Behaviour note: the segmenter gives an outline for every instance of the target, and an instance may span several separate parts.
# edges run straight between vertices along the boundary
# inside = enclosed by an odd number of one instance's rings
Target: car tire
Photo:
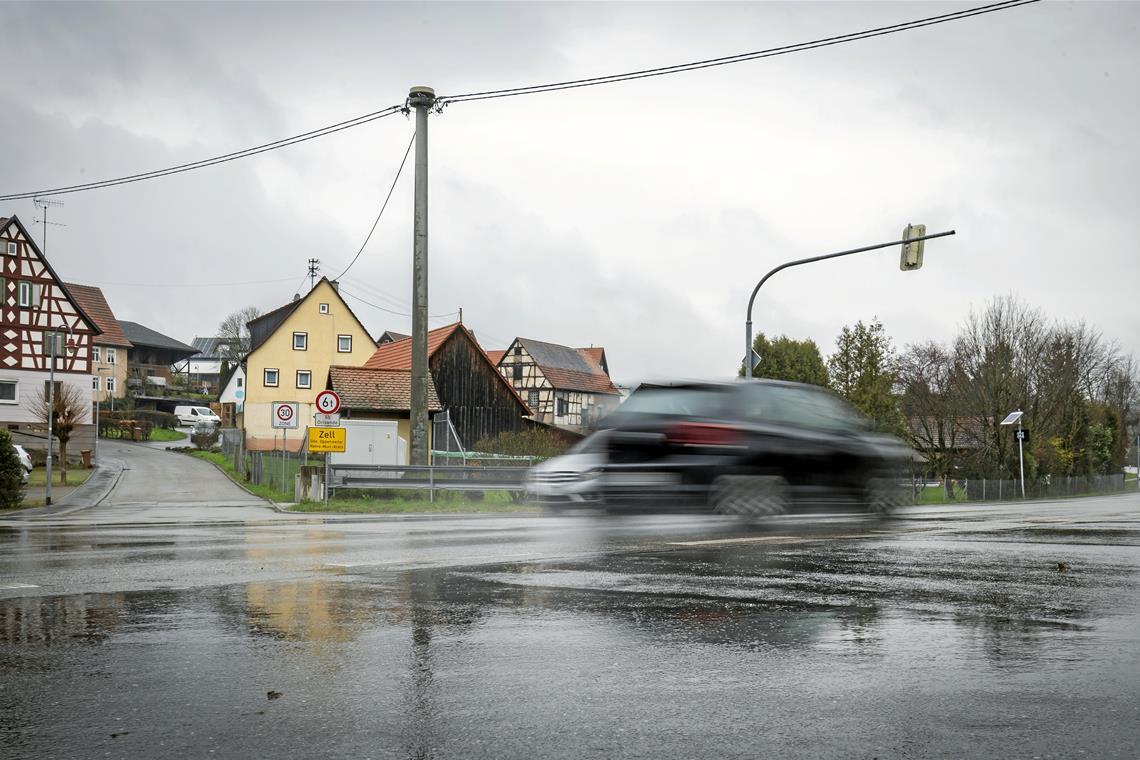
[[[886,515],[892,514],[902,507],[910,503],[910,495],[909,490],[899,484],[897,480],[880,474],[867,479],[864,488],[864,505],[867,511],[873,514]]]
[[[745,476],[734,476],[725,475],[715,478],[710,491],[710,500],[714,514],[760,517],[787,513],[790,506],[790,489],[787,479],[777,475]]]

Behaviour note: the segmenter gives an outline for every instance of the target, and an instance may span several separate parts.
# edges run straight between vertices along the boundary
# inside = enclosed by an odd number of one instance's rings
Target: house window
[[[338,335],[338,343],[337,350],[341,353],[351,353],[352,349],[352,335]]]
[[[522,354],[522,346],[520,345],[516,345],[513,351],[514,355],[519,356],[523,355]]]
[[[239,377],[237,379],[237,388],[241,388],[243,385],[243,378]]]
[[[512,365],[512,374],[513,380],[517,381],[521,381],[523,378],[523,367],[520,363],[516,363]]]
[[[57,381],[52,384],[47,381],[44,381],[43,386],[43,392],[45,400],[48,396],[49,390],[49,385],[52,386],[52,397],[53,401],[61,397],[62,389],[62,381]]]
[[[110,393],[114,393],[116,388],[116,381],[114,377],[106,377],[106,390]]]
[[[536,390],[532,390],[528,392],[528,405],[533,409],[537,409],[539,402],[539,392]]]
[[[108,348],[106,354],[106,362],[113,365],[116,364],[117,353],[115,348]]]
[[[319,303],[319,314],[329,314],[329,303]]]
[[[311,388],[311,371],[305,370],[298,370],[296,373],[296,387],[299,389],[307,389]]]
[[[307,332],[293,332],[293,349],[299,351],[303,351],[307,350]]]
[[[92,376],[92,389],[96,391],[100,390],[100,384],[98,376]]]
[[[17,388],[17,381],[11,380],[0,380],[0,403],[14,403],[18,401]]]
[[[7,283],[6,278],[0,277],[0,304],[6,305],[7,301]]]
[[[18,251],[17,243],[14,241],[9,241],[6,243],[5,250],[7,255],[17,255]]]
[[[559,397],[557,400],[557,405],[556,416],[566,416],[568,413],[568,404],[567,399],[563,397]]]
[[[66,352],[66,346],[63,334],[55,332],[43,332],[43,344],[42,342],[44,356],[52,356],[54,351],[54,357],[63,357]]]
[[[40,302],[40,285],[29,281],[20,281],[18,284],[18,305],[24,308],[38,306]]]
[[[97,363],[101,361],[101,346],[92,346],[92,362]]]
[[[277,387],[279,383],[279,373],[278,369],[270,369],[268,368],[264,370],[263,381],[264,386],[269,387]]]

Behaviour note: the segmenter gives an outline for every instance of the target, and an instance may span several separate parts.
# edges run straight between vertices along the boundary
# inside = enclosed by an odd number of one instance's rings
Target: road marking
[[[753,537],[701,540],[696,541],[676,542],[672,542],[668,545],[677,546],[701,546],[752,543],[774,541],[805,540],[789,536],[771,536],[769,537]]]
[[[39,588],[39,585],[17,583],[15,584],[8,584],[0,585],[0,590],[7,590],[28,589]]]

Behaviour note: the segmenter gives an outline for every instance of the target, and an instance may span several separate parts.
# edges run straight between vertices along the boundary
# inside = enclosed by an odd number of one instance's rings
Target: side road
[[[4,521],[54,520],[64,517],[81,522],[130,522],[264,519],[279,516],[269,503],[243,490],[211,464],[149,445],[114,441],[101,446],[102,465],[89,481],[55,505],[18,512],[4,517]]]

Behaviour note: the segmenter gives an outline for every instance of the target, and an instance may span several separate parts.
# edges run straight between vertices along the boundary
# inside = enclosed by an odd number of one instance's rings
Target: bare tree
[[[67,445],[76,427],[81,424],[92,409],[90,396],[80,391],[76,386],[58,382],[50,404],[46,386],[36,392],[31,401],[31,407],[46,425],[50,417],[52,421],[52,434],[59,441],[60,459],[60,485],[67,485]]]
[[[900,405],[905,418],[904,435],[912,446],[926,456],[928,468],[944,480],[948,497],[953,498],[952,485],[954,471],[964,449],[976,447],[976,441],[963,426],[965,421],[960,413],[956,370],[953,356],[947,348],[931,340],[925,343],[907,346],[899,360],[897,386],[901,392]]]
[[[218,336],[219,340],[218,351],[219,357],[230,362],[240,362],[249,351],[251,346],[248,323],[258,317],[260,313],[256,307],[249,306],[229,314],[218,326]]]

